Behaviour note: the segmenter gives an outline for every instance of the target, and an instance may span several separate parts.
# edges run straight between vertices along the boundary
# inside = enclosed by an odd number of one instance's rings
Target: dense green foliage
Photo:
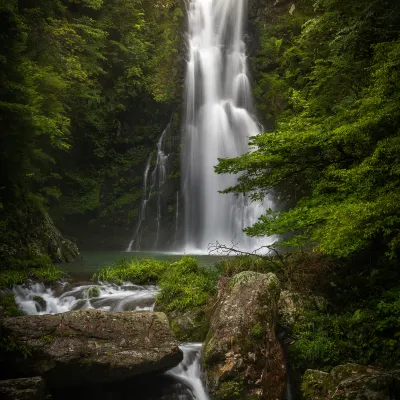
[[[42,256],[38,257],[30,257],[23,259],[12,259],[8,261],[6,268],[0,271],[0,289],[5,288],[10,288],[15,285],[24,283],[30,279],[43,281],[49,283],[54,282],[62,278],[64,274],[60,268],[54,265],[50,258],[47,256]]]
[[[160,292],[157,298],[157,303],[162,308],[170,311],[175,310],[191,310],[197,307],[201,307],[206,305],[210,298],[216,294],[218,273],[215,269],[209,268],[201,267],[197,259],[190,257],[183,257],[180,261],[170,264],[161,278],[159,282]]]
[[[240,175],[238,183],[225,191],[237,193],[249,193],[254,200],[271,193],[277,197],[281,206],[280,210],[271,210],[246,232],[252,236],[284,234],[275,246],[312,246],[325,254],[340,257],[347,257],[365,249],[373,242],[381,245],[380,254],[385,253],[392,257],[396,256],[400,241],[400,180],[399,176],[400,126],[400,41],[399,37],[400,11],[397,2],[369,0],[355,1],[344,0],[296,1],[296,9],[290,13],[286,10],[273,18],[266,13],[259,18],[261,47],[254,60],[256,75],[256,95],[270,131],[250,139],[255,151],[238,158],[221,160],[216,169],[218,173],[234,173]],[[273,2],[268,1],[266,7],[273,10]]]
[[[144,284],[157,284],[162,276],[165,272],[168,266],[167,262],[151,259],[144,259],[140,260],[136,259],[131,260],[123,259],[117,261],[111,266],[100,269],[92,278],[105,282],[114,282],[119,284],[122,282],[130,282],[141,285]]]
[[[181,45],[182,5],[179,0],[113,0],[109,1],[67,0],[0,0],[0,41],[2,49],[0,60],[0,157],[1,161],[0,184],[0,252],[6,254],[10,245],[28,233],[19,228],[21,221],[29,221],[29,216],[39,210],[50,209],[59,226],[65,221],[67,232],[77,220],[83,227],[91,221],[100,221],[131,226],[135,219],[140,201],[143,165],[179,101],[181,90],[180,58],[178,54]]]
[[[178,262],[170,262],[151,259],[147,259],[119,260],[112,265],[101,269],[92,277],[95,279],[107,282],[113,282],[120,284],[123,282],[130,282],[136,284],[157,284],[160,288],[160,292],[157,298],[157,303],[161,308],[169,311],[176,310],[182,311],[205,305],[211,296],[216,294],[216,284],[219,274],[216,269],[201,267],[197,259],[190,257],[182,257]]]
[[[291,362],[301,371],[310,368],[330,371],[333,366],[350,362],[366,365],[372,364],[390,368],[399,367],[400,351],[400,290],[397,288],[383,293],[382,297],[357,304],[352,304],[352,308],[359,306],[360,308],[353,312],[335,313],[325,313],[318,311],[311,311],[305,314],[303,320],[294,326],[293,334],[294,340],[290,347]]]

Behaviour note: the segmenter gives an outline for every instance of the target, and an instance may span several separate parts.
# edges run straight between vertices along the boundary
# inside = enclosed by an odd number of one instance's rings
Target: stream
[[[77,282],[73,284],[66,282],[62,282],[54,287],[50,288],[40,283],[33,283],[14,287],[13,291],[17,302],[22,310],[29,315],[55,314],[91,308],[115,312],[138,310],[154,310],[155,296],[158,290],[156,286],[139,286],[126,282],[120,285],[86,282]],[[106,398],[115,400],[131,398],[137,400],[209,400],[208,396],[202,382],[201,357],[202,343],[182,343],[180,347],[184,354],[184,359],[178,366],[162,375],[149,378],[134,379],[131,381],[119,382],[111,384],[91,386],[80,388],[70,388],[54,393],[54,398],[58,400],[77,398],[77,391],[80,398],[101,400]]]

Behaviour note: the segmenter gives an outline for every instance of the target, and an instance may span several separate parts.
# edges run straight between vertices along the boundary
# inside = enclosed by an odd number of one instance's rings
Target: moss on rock
[[[397,371],[383,371],[371,366],[367,366],[354,364],[346,364],[335,367],[329,374],[324,372],[313,370],[307,370],[303,376],[302,387],[303,398],[306,400],[323,400],[327,399],[344,400],[362,399],[365,400],[391,400],[396,390],[396,380],[400,375]]]
[[[99,286],[91,286],[86,290],[85,294],[89,300],[91,298],[96,298],[100,296],[100,290]]]
[[[46,310],[47,306],[47,302],[42,298],[44,297],[38,296],[34,296],[33,299],[35,302],[36,309],[38,312],[42,312]]]
[[[279,281],[274,274],[261,274],[256,272],[246,271],[234,276],[228,284],[220,285],[220,291],[211,319],[209,332],[204,347],[204,357],[205,369],[210,390],[214,399],[270,399],[281,398],[285,391],[285,368],[282,349],[275,336],[277,307],[280,291]],[[242,382],[240,389],[237,382]]]
[[[304,399],[305,400],[326,400],[328,393],[333,389],[333,381],[332,376],[328,373],[316,370],[307,370],[304,375],[301,387]]]

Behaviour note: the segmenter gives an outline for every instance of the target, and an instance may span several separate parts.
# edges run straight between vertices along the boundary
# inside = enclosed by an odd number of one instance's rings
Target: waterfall
[[[157,195],[156,204],[156,215],[155,219],[156,223],[156,231],[153,246],[156,249],[159,243],[162,214],[162,206],[164,194],[164,188],[167,178],[168,160],[172,145],[170,132],[171,128],[171,122],[162,133],[157,143],[156,157],[154,165],[149,178],[149,173],[152,166],[152,161],[154,153],[151,153],[147,161],[144,173],[143,184],[143,191],[142,200],[139,213],[139,218],[133,238],[129,244],[127,251],[140,250],[142,234],[143,232],[143,224],[146,220],[146,213],[148,205],[153,196]]]
[[[244,41],[244,24],[247,8],[247,0],[191,0],[188,8],[189,28],[189,55],[187,66],[185,88],[185,120],[183,128],[182,175],[182,184],[184,193],[185,235],[185,252],[207,251],[208,245],[217,242],[228,245],[233,241],[242,249],[253,250],[263,244],[260,240],[247,237],[242,231],[245,227],[252,225],[269,205],[251,202],[243,195],[236,196],[218,193],[237,182],[235,176],[217,175],[214,171],[214,167],[218,162],[218,158],[235,157],[249,151],[248,144],[249,137],[258,134],[262,129],[252,114],[252,96],[247,66],[246,47]]]
[[[177,191],[176,195],[175,214],[175,229],[174,244],[176,247],[178,231],[179,227],[179,191]]]

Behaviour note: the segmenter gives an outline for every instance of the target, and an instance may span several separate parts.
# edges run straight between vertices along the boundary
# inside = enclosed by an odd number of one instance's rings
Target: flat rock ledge
[[[43,379],[40,377],[33,377],[31,378],[23,378],[19,379],[9,380],[0,381],[0,398],[3,400],[40,400],[44,399],[45,395],[45,385]]]
[[[164,313],[145,311],[136,311],[116,313],[90,309],[54,315],[28,316],[3,319],[0,327],[3,343],[1,347],[0,364],[3,379],[21,377],[42,376],[50,387],[61,387],[118,381],[143,374],[164,372],[178,365],[183,360],[183,355],[169,326],[168,319]]]

